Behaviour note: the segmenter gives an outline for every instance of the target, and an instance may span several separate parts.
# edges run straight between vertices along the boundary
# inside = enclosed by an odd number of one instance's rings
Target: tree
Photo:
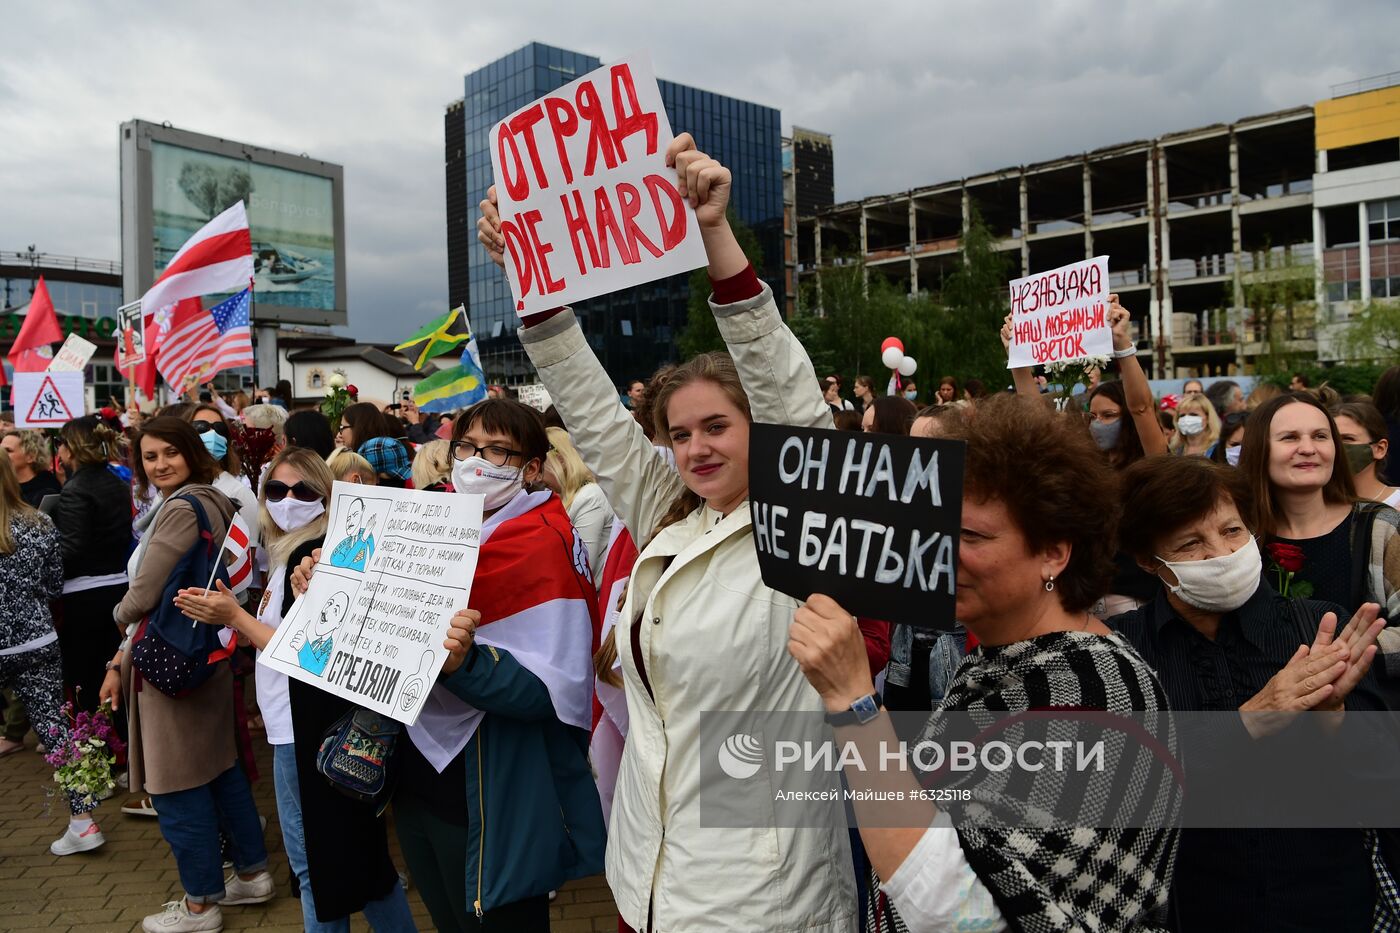
[[[1006,312],[1005,288],[1009,271],[1007,259],[994,250],[992,236],[975,209],[962,244],[959,266],[946,280],[937,298],[923,292],[912,296],[901,286],[855,262],[828,267],[803,287],[798,314],[788,323],[808,352],[818,375],[845,374],[848,385],[855,375],[871,375],[879,393],[890,375],[880,359],[880,345],[886,337],[898,337],[919,366],[914,382],[932,381],[947,373],[964,380],[976,376],[991,388],[1006,383],[1006,356],[998,335]]]
[[[1000,333],[1008,308],[1005,292],[1011,271],[1007,257],[994,249],[994,237],[973,204],[969,225],[960,244],[961,264],[945,280],[939,299],[944,311],[938,317],[937,336],[928,361],[944,372],[964,378],[977,377],[990,388],[1007,384],[1006,352],[1001,343]]]
[[[1393,362],[1400,358],[1400,302],[1372,301],[1354,315],[1341,342],[1347,359]]]
[[[721,351],[726,348],[708,303],[711,286],[706,268],[693,271],[690,276],[686,327],[679,336],[677,345],[682,359],[690,359],[704,352]],[[730,208],[728,215],[729,224],[743,252],[755,269],[763,268],[763,252],[756,235]]]
[[[1265,350],[1256,357],[1255,370],[1263,375],[1287,372],[1316,357],[1293,347],[1299,332],[1311,336],[1316,323],[1314,263],[1296,261],[1290,252],[1277,255],[1266,242],[1264,248],[1254,253],[1254,270],[1241,276],[1245,307],[1251,311],[1245,325],[1256,333]]]
[[[237,201],[246,199],[253,189],[250,174],[246,169],[236,167],[216,168],[205,163],[185,162],[182,166],[178,182],[179,187],[186,197],[210,219],[216,216]]]

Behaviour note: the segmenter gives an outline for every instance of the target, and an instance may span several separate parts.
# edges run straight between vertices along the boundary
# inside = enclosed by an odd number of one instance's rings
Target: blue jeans
[[[216,903],[225,897],[220,831],[228,838],[236,871],[247,875],[267,868],[267,854],[258,815],[249,784],[240,764],[236,763],[207,785],[168,794],[151,794],[162,834],[171,847],[188,900],[193,903]]]
[[[349,917],[329,922],[318,921],[309,877],[294,744],[274,745],[273,773],[276,798],[284,845],[290,867],[299,880],[305,932],[332,931],[336,933],[349,933]],[[396,882],[392,891],[381,899],[367,902],[362,912],[376,933],[396,933],[400,931],[417,931],[401,882]]]

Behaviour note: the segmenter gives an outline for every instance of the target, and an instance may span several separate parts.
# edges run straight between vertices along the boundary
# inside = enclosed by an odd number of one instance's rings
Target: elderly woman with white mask
[[[1121,543],[1145,571],[1162,581],[1156,600],[1108,621],[1156,671],[1174,711],[1240,711],[1232,732],[1216,738],[1243,743],[1275,733],[1290,717],[1271,714],[1317,710],[1385,710],[1379,685],[1370,672],[1382,623],[1375,603],[1364,604],[1340,633],[1336,604],[1279,596],[1261,576],[1262,555],[1238,504],[1247,498],[1244,476],[1229,467],[1197,457],[1155,457],[1135,464],[1124,473]],[[1364,830],[1183,829],[1176,859],[1170,906],[1176,929],[1276,930],[1281,929],[1368,930],[1381,882],[1376,836]]]

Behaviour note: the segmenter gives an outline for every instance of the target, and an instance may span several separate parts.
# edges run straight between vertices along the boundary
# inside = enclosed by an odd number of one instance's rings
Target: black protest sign
[[[960,441],[814,429],[755,423],[750,430],[750,503],[756,548],[763,580],[767,585],[802,601],[817,593],[829,595],[854,615],[927,628],[950,629],[954,620],[956,561],[960,530],[965,444]]]

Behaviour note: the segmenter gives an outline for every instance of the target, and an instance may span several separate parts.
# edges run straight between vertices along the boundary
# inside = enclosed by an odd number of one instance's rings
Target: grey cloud
[[[65,4],[27,5],[6,12],[6,26],[26,41],[10,44],[0,72],[0,250],[35,242],[52,252],[114,258],[118,255],[117,124],[133,115],[337,162],[346,166],[348,263],[353,333],[360,338],[398,339],[408,325],[441,310],[446,298],[442,145],[442,107],[461,94],[463,73],[534,39],[611,58],[648,48],[660,76],[779,107],[784,120],[834,134],[838,198],[847,200],[1316,101],[1335,83],[1391,70],[1400,7],[1370,0],[1342,5],[1260,0],[1140,3],[1077,2],[887,3],[711,2],[703,9],[605,1],[569,6],[532,0],[505,5],[365,2],[308,6],[253,0],[215,29],[206,7],[135,0],[114,13],[95,6],[84,16]]]

